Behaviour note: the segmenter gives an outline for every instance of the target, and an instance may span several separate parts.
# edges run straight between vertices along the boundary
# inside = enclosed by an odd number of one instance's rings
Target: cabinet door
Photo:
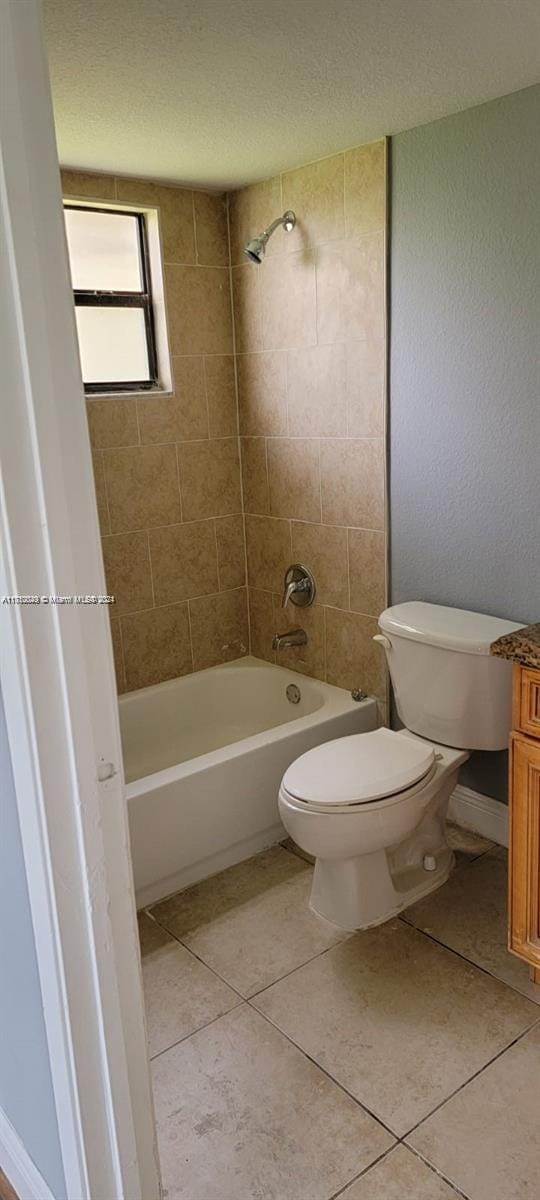
[[[540,670],[526,668],[515,664],[513,678],[513,726],[515,730],[533,737],[540,738]]]
[[[509,877],[509,948],[531,964],[536,981],[540,983],[540,742],[512,735],[511,746],[510,848]]]

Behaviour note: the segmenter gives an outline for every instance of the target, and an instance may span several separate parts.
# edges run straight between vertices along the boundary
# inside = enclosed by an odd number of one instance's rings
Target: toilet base
[[[422,864],[411,865],[393,875],[389,863],[389,852],[383,849],[376,852],[345,860],[316,859],[310,903],[310,909],[341,928],[351,931],[371,928],[381,924],[441,886],[448,878],[455,864],[454,854],[446,844],[431,856],[436,862],[435,870],[426,871]]]

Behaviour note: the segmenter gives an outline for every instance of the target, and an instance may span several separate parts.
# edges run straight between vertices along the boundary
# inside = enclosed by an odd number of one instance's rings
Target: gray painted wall
[[[42,1004],[33,932],[3,704],[0,692],[0,1107],[7,1116],[29,1154],[57,1200],[64,1200],[66,1193]]]
[[[538,211],[540,180],[538,133],[540,126],[540,87],[531,88],[392,138],[391,247],[390,467],[391,591],[393,603],[415,598],[490,613],[525,623],[540,620],[540,380],[538,371],[540,234]],[[462,783],[501,799],[506,797],[506,754],[476,755],[462,772]]]

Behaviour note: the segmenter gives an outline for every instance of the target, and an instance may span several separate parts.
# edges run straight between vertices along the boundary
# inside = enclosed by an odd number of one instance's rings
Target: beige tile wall
[[[174,383],[173,394],[91,398],[87,403],[108,589],[117,596],[112,627],[119,690],[134,689],[230,659],[248,651],[273,662],[272,634],[299,623],[308,633],[308,646],[280,653],[278,660],[287,666],[348,688],[360,686],[386,702],[386,678],[382,653],[372,640],[377,618],[386,601],[385,409],[385,334],[386,144],[382,140],[317,162],[232,194],[229,198],[230,258],[225,197],[142,181],[63,171],[64,195],[153,206],[159,210],[163,250],[165,291]],[[318,598],[312,609],[280,609],[284,571],[292,561],[303,561],[315,574]],[[245,263],[243,245],[289,206],[297,212],[297,228],[288,236],[279,230],[271,240],[263,266]],[[246,603],[246,557],[249,589]]]
[[[299,624],[308,632],[308,646],[279,654],[281,663],[345,687],[361,686],[386,701],[386,677],[381,649],[372,641],[378,615],[386,602],[385,411],[386,314],[385,293],[386,188],[386,143],[379,141],[323,160],[232,194],[229,202],[240,431],[252,653],[273,661],[272,633]],[[280,609],[284,570],[293,561],[302,561],[313,571],[318,587],[316,604],[310,609]],[[298,224],[290,236],[279,230],[270,241],[266,259],[260,267],[245,263],[243,244],[288,207],[295,210]]]
[[[111,621],[119,691],[139,688],[246,654],[249,643],[231,304],[226,198],[137,180],[63,171],[63,195],[155,207],[159,210],[164,266],[165,295],[173,373],[173,394],[88,398],[87,407],[108,590],[117,597]]]

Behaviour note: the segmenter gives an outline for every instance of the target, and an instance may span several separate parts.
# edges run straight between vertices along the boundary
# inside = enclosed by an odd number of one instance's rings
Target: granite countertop
[[[540,670],[540,623],[524,627],[502,637],[493,643],[490,648],[491,654],[508,659],[527,667]]]

